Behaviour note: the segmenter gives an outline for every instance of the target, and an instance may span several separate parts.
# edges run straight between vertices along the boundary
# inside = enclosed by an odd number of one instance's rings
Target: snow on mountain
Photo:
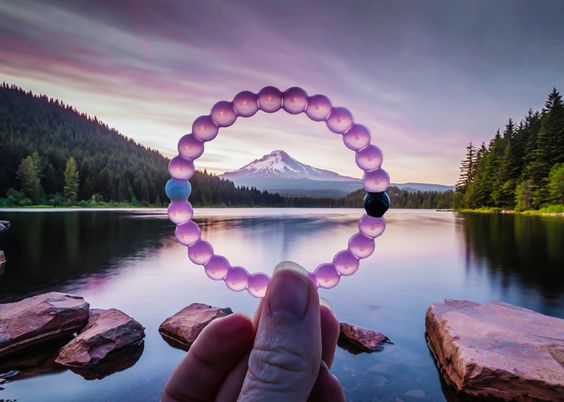
[[[237,170],[223,174],[222,177],[231,180],[235,180],[247,177],[276,177],[290,179],[324,180],[339,181],[357,181],[359,180],[351,177],[343,176],[331,171],[320,169],[301,163],[293,158],[283,150],[275,150],[259,159],[257,159]]]

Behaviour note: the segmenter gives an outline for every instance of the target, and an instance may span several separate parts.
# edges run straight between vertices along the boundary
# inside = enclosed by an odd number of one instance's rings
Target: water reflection
[[[72,371],[80,375],[87,380],[102,379],[105,377],[131,367],[138,361],[142,354],[144,349],[144,342],[139,343],[141,344],[131,345],[116,351],[106,357],[94,366],[90,367],[81,367],[71,368]]]
[[[12,222],[12,227],[9,231],[0,233],[0,248],[5,251],[7,260],[3,274],[0,278],[0,300],[13,300],[34,293],[39,293],[56,285],[90,277],[94,274],[102,274],[110,272],[119,265],[124,258],[142,258],[143,253],[162,246],[163,239],[170,235],[170,224],[164,219],[145,219],[141,216],[132,221],[131,213],[75,212],[1,213]]]
[[[363,261],[356,275],[342,279],[338,287],[321,293],[330,301],[337,316],[343,321],[375,329],[394,340],[382,352],[354,355],[338,347],[333,369],[345,388],[350,401],[455,400],[448,389],[443,390],[424,338],[424,314],[428,305],[448,297],[486,302],[500,300],[564,318],[563,254],[559,249],[563,242],[564,221],[556,218],[483,215],[460,215],[430,211],[393,211],[389,215],[386,233],[377,240],[375,255]],[[258,302],[246,294],[227,291],[223,283],[208,281],[201,268],[187,261],[186,249],[176,243],[171,225],[161,210],[127,212],[91,211],[20,213],[0,211],[0,219],[8,219],[14,224],[11,230],[0,234],[0,248],[6,251],[7,262],[5,272],[0,278],[0,301],[12,301],[36,293],[54,290],[81,294],[96,308],[119,308],[146,326],[145,348],[118,371],[98,381],[87,381],[68,371],[27,378],[7,384],[0,397],[31,401],[44,399],[47,389],[51,400],[65,401],[86,400],[158,400],[160,391],[172,369],[183,356],[183,352],[169,346],[158,334],[159,323],[190,303],[201,302],[252,314]],[[355,232],[360,210],[203,209],[195,212],[204,237],[212,243],[216,252],[252,271],[270,272],[280,260],[291,259],[311,270],[347,246],[348,238]]]
[[[562,248],[564,244],[564,221],[557,217],[536,217],[526,216],[466,214],[463,220],[463,232],[466,249],[466,268],[473,276],[485,271],[489,275],[490,281],[496,283],[505,291],[509,291],[516,286],[525,286],[529,289],[537,289],[542,295],[542,305],[541,309],[551,313],[554,307],[558,307],[564,292],[564,254]]]

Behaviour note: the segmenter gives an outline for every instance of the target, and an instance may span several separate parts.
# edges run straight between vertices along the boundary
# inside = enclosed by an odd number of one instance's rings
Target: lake
[[[504,301],[564,319],[564,219],[556,217],[462,214],[424,210],[391,210],[387,215],[387,230],[377,241],[374,255],[363,261],[356,275],[343,278],[335,289],[321,291],[340,320],[378,330],[394,341],[381,352],[355,355],[342,348],[337,349],[333,372],[340,378],[349,401],[455,401],[456,397],[441,382],[424,337],[424,316],[429,304],[448,298],[467,299],[479,302]],[[238,294],[228,290],[223,283],[208,280],[201,268],[188,261],[185,248],[176,242],[171,224],[162,210],[96,211],[87,210],[57,211],[0,211],[0,218],[13,222],[12,230],[0,234],[0,248],[6,252],[7,263],[0,279],[0,302],[9,302],[46,291],[62,291],[84,296],[93,308],[119,308],[146,326],[145,348],[122,365],[121,370],[101,379],[88,380],[68,370],[62,370],[50,364],[49,357],[31,356],[30,360],[41,361],[41,368],[23,370],[19,378],[2,386],[0,400],[37,401],[113,401],[117,400],[158,401],[164,383],[184,353],[168,345],[158,334],[158,326],[166,318],[190,303],[201,302],[251,314],[259,301],[244,292]],[[203,237],[212,243],[216,252],[228,257],[233,264],[270,273],[279,261],[292,259],[311,270],[345,247],[362,213],[361,209],[198,209],[195,216],[202,229]]]

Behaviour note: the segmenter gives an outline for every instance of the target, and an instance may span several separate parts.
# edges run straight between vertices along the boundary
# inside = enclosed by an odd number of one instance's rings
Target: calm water
[[[554,316],[564,317],[564,219],[516,216],[468,215],[416,210],[395,210],[388,214],[388,226],[374,253],[354,276],[343,279],[337,288],[321,292],[331,303],[339,319],[375,329],[390,337],[394,343],[379,353],[354,355],[338,347],[333,371],[340,379],[350,401],[431,401],[456,400],[442,386],[424,338],[424,315],[428,306],[445,298],[469,299],[479,302],[499,300],[530,308]],[[12,221],[13,229],[0,235],[0,249],[5,250],[8,262],[0,279],[0,303],[51,290],[69,292],[84,296],[95,308],[118,308],[131,315],[146,327],[145,348],[120,365],[122,370],[97,380],[88,380],[70,371],[62,371],[51,364],[49,350],[43,357],[35,353],[19,365],[42,366],[22,371],[21,378],[7,384],[0,391],[0,400],[37,401],[111,401],[120,400],[157,401],[165,381],[184,353],[165,344],[156,330],[164,319],[190,303],[202,302],[252,314],[258,301],[247,294],[228,291],[222,283],[207,280],[201,268],[187,261],[185,248],[175,242],[172,226],[160,210],[140,211],[0,212],[0,218]],[[361,210],[238,209],[220,210],[197,210],[204,237],[212,242],[216,251],[228,257],[232,262],[250,269],[271,272],[274,265],[281,260],[291,259],[311,269],[345,247],[348,238],[354,231]]]

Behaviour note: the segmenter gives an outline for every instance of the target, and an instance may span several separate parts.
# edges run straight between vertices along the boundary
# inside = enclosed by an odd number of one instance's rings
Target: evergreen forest
[[[517,124],[510,118],[502,131],[498,130],[494,137],[488,144],[483,143],[477,148],[471,143],[467,145],[465,157],[461,163],[460,174],[453,200],[454,207],[475,209],[487,207],[500,209],[521,211],[541,208],[561,213],[564,202],[564,106],[561,94],[554,88],[541,111],[529,110],[526,116]]]

